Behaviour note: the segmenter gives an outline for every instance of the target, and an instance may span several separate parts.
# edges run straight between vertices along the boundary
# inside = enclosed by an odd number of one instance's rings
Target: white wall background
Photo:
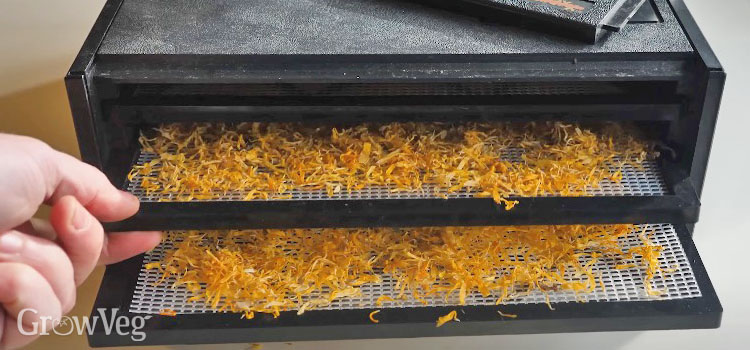
[[[79,49],[93,22],[104,4],[105,0],[0,0],[0,96],[39,85],[60,78],[66,71]]]

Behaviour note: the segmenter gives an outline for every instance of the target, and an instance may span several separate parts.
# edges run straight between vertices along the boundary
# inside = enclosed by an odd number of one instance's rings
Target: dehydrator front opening
[[[278,314],[255,312],[251,319],[244,318],[242,313],[222,311],[226,298],[215,304],[205,300],[205,284],[186,286],[182,273],[207,273],[189,269],[164,277],[165,262],[190,235],[202,235],[200,231],[172,232],[158,248],[147,254],[108,268],[95,307],[116,307],[129,316],[151,316],[144,329],[147,335],[145,342],[138,344],[189,344],[215,342],[250,342],[469,335],[663,329],[710,328],[719,326],[721,307],[685,226],[666,224],[645,224],[636,226],[616,239],[616,247],[623,253],[603,254],[592,260],[592,254],[612,248],[593,247],[571,252],[580,262],[580,270],[569,266],[559,282],[545,283],[527,293],[528,286],[516,285],[520,293],[501,299],[501,288],[485,293],[469,290],[462,305],[459,290],[414,298],[411,289],[402,294],[396,278],[387,274],[357,286],[358,292],[340,296],[301,313],[298,307],[283,309]],[[615,258],[645,245],[658,249],[656,265],[661,269],[650,278],[639,259],[644,249],[632,256],[633,260]],[[133,345],[131,338],[104,335],[101,328],[90,337],[94,346]],[[590,272],[596,281],[588,291],[574,291],[560,283],[583,282],[588,277],[579,273],[584,270]],[[235,267],[260,277],[269,272],[261,268],[249,269],[247,263],[239,262]],[[453,311],[458,319],[436,327],[436,321]],[[222,245],[210,245],[203,249],[224,259],[220,252]],[[508,256],[519,264],[536,261],[532,255],[524,258]],[[229,278],[216,270],[216,275],[205,275],[201,278]],[[497,271],[497,276],[508,274],[508,264]],[[177,258],[189,258],[183,245]],[[505,228],[497,227],[498,235],[512,234]],[[317,293],[304,296],[303,300],[316,299]],[[297,256],[293,249],[283,251],[291,257]],[[327,296],[330,291],[324,287],[318,292]],[[559,266],[544,271],[554,274]],[[442,269],[438,263],[432,269]]]
[[[489,122],[485,123],[350,123],[346,124],[272,123],[192,123],[145,126],[131,163],[119,166],[123,188],[141,199],[141,211],[132,219],[108,225],[111,230],[157,229],[194,229],[480,225],[674,222],[693,222],[697,217],[698,202],[673,160],[676,152],[659,140],[669,125],[664,123],[635,124],[538,122],[534,123]]]
[[[439,121],[527,120],[531,118],[540,120],[675,120],[679,115],[678,81],[574,81],[542,80],[535,82],[522,81],[384,82],[354,82],[219,84],[114,84],[107,89],[112,97],[103,101],[105,110],[110,110],[114,119],[129,124],[223,120],[228,121],[299,121],[326,122]]]
[[[120,101],[129,104],[168,104],[179,101],[197,104],[208,104],[221,98],[231,99],[273,97],[278,99],[268,103],[282,104],[283,98],[288,97],[300,100],[306,98],[335,98],[350,98],[371,97],[416,97],[420,96],[433,97],[439,96],[450,97],[493,96],[499,98],[506,98],[526,96],[543,99],[547,97],[595,96],[613,99],[626,96],[644,99],[649,97],[653,100],[666,98],[670,93],[674,94],[678,82],[630,81],[551,81],[526,82],[518,81],[490,82],[475,81],[469,82],[433,82],[333,83],[272,83],[238,84],[125,84],[118,86]],[[443,101],[432,101],[439,104]]]

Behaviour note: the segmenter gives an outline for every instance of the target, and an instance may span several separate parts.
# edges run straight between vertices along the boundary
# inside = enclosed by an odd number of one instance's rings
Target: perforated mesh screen
[[[273,196],[268,200],[356,200],[379,199],[417,199],[440,198],[472,198],[476,196],[477,192],[473,190],[462,190],[451,193],[441,193],[432,186],[428,185],[417,191],[395,190],[395,187],[379,186],[373,186],[350,192],[344,190],[329,196],[325,189],[308,190],[302,189],[296,189],[289,192]],[[627,164],[622,170],[622,179],[619,183],[608,180],[602,181],[598,187],[591,187],[587,189],[587,194],[593,196],[658,196],[667,194],[667,188],[660,171],[658,164],[654,161],[646,161],[639,168]],[[178,196],[173,193],[149,193],[141,187],[142,176],[138,175],[128,184],[128,191],[134,194],[143,202],[178,201]],[[243,201],[247,193],[242,191],[212,193],[211,199],[203,199],[203,201]],[[510,161],[520,161],[522,151],[519,149],[507,150],[501,157]],[[136,164],[141,165],[152,160],[157,155],[149,153],[141,153]],[[201,199],[194,199],[191,201],[201,201]],[[554,196],[554,193],[546,196]],[[265,199],[253,199],[260,201]]]
[[[546,296],[541,292],[537,291],[525,296],[505,301],[504,304],[519,304],[544,303],[548,295],[550,303],[585,301],[643,301],[681,299],[700,297],[701,293],[693,274],[692,268],[672,224],[654,224],[641,226],[629,235],[620,239],[621,246],[625,250],[642,244],[638,236],[641,230],[646,230],[654,244],[661,245],[664,249],[659,260],[663,269],[673,271],[663,274],[657,274],[651,283],[654,289],[663,291],[662,295],[657,297],[648,295],[645,290],[643,272],[640,268],[616,269],[615,266],[624,262],[601,258],[593,267],[594,274],[600,274],[603,286],[597,286],[593,293],[576,295],[573,291],[548,291]],[[175,278],[168,278],[161,283],[157,283],[161,277],[158,271],[145,269],[145,264],[158,261],[162,258],[164,253],[174,245],[175,241],[166,241],[145,256],[129,311],[134,313],[155,314],[164,309],[170,309],[182,314],[190,314],[215,312],[200,302],[188,302],[191,293],[181,287],[172,287]],[[382,295],[397,295],[398,291],[394,280],[387,275],[382,275],[382,283],[362,286],[362,296],[337,300],[322,309],[355,309],[380,308],[450,306],[458,304],[457,295],[452,299],[447,300],[440,296],[426,297],[427,305],[412,299],[394,302],[384,302],[380,307],[374,302]],[[495,305],[497,295],[483,296],[477,292],[466,297],[466,305]],[[565,276],[573,281],[574,276]]]

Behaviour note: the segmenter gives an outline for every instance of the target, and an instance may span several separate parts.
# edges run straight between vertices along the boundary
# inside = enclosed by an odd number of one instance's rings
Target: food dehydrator
[[[636,330],[710,328],[720,325],[722,308],[691,238],[699,216],[700,198],[725,78],[725,73],[682,0],[647,0],[633,17],[633,9],[587,22],[590,38],[582,41],[573,26],[555,26],[555,34],[539,30],[546,15],[525,24],[457,10],[455,4],[431,4],[427,1],[364,0],[174,0],[108,0],[65,79],[83,160],[101,169],[115,185],[140,197],[141,208],[133,218],[104,225],[110,231],[147,230],[188,230],[601,224],[637,224],[664,248],[662,258],[675,270],[653,282],[668,291],[656,299],[643,294],[643,277],[605,264],[599,267],[605,287],[584,299],[570,293],[549,293],[552,311],[539,294],[503,303],[502,312],[517,314],[517,319],[499,317],[493,300],[474,294],[462,306],[439,299],[382,308],[377,325],[367,319],[377,294],[396,287],[388,280],[367,288],[359,297],[298,315],[294,310],[247,319],[187,302],[187,290],[156,283],[160,276],[145,265],[159,260],[172,242],[166,242],[153,251],[107,268],[94,309],[116,309],[128,316],[149,315],[142,343],[124,335],[107,334],[100,323],[89,339],[92,346],[211,343]],[[604,183],[585,196],[521,197],[513,210],[465,191],[439,197],[427,191],[400,193],[378,187],[326,196],[324,192],[294,191],[284,199],[242,200],[242,194],[226,194],[215,199],[183,201],[143,190],[138,177],[129,178],[130,169],[154,156],[140,149],[139,134],[162,123],[313,122],[324,125],[396,122],[475,122],[516,121],[613,122],[632,124],[653,138],[661,156],[638,167],[625,168],[620,183]],[[435,319],[455,309],[461,321],[435,328]],[[583,1],[612,11],[614,1]],[[557,15],[556,24],[574,15],[546,8]],[[158,314],[164,309],[175,310],[176,316]],[[601,36],[601,28],[619,31]],[[473,1],[475,5],[507,1]]]

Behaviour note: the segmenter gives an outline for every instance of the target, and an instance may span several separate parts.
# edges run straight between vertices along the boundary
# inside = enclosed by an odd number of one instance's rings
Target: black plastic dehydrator
[[[584,304],[563,295],[552,296],[555,311],[537,299],[505,304],[502,311],[519,315],[517,319],[499,318],[494,303],[478,297],[459,307],[461,322],[435,328],[435,318],[457,308],[438,299],[426,305],[416,303],[381,310],[379,324],[368,321],[367,299],[300,314],[285,310],[277,319],[266,314],[247,321],[232,313],[216,313],[186,301],[185,291],[154,285],[156,276],[143,265],[158,260],[163,248],[107,268],[95,308],[116,308],[129,315],[153,315],[146,323],[147,338],[139,343],[126,336],[106,335],[100,326],[90,338],[92,346],[242,342],[699,328],[719,327],[722,308],[691,239],[699,215],[700,199],[725,77],[722,68],[682,0],[614,1],[573,1],[604,15],[574,25],[576,14],[548,8],[547,0],[529,5],[519,1],[469,1],[475,6],[517,6],[523,10],[502,8],[516,17],[542,6],[528,23],[478,16],[467,7],[424,1],[366,0],[174,0],[108,0],[65,80],[83,160],[103,170],[114,184],[137,195],[142,201],[139,213],[123,222],[105,223],[108,231],[283,228],[545,225],[629,223],[648,226],[678,271],[662,281],[669,292],[664,298],[648,299],[631,287],[640,283],[637,276],[607,275],[609,288]],[[598,189],[583,197],[557,196],[525,197],[510,211],[490,199],[458,194],[444,198],[425,193],[402,194],[374,190],[333,196],[297,193],[283,199],[247,200],[230,196],[215,200],[172,201],[139,188],[138,178],[127,179],[131,168],[153,156],[140,151],[139,134],[161,123],[246,121],[336,124],[415,121],[519,121],[612,122],[633,124],[655,137],[662,154],[639,169],[625,170],[620,185]],[[551,16],[555,14],[555,34],[539,30]],[[176,309],[177,317],[159,316],[159,309]]]

